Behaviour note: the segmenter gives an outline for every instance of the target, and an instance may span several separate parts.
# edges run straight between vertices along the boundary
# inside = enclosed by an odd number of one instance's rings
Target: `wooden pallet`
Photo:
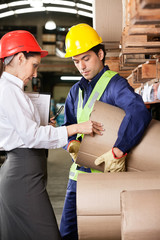
[[[137,25],[131,25],[131,23],[128,27],[128,34],[131,35],[146,35],[144,34],[151,36],[160,36],[160,25],[158,24],[151,24],[153,25],[149,24]]]
[[[130,17],[130,23],[133,24],[159,24],[160,22],[160,9],[159,4],[157,0],[132,0],[131,2],[130,0],[129,8],[128,6]]]
[[[160,74],[160,68],[159,64],[157,64],[158,61],[154,59],[152,60],[150,60],[143,64],[138,65],[132,72],[128,77],[127,79],[131,86],[135,88],[137,88],[143,84],[154,79],[154,81],[159,81],[159,76],[157,76],[158,70]]]

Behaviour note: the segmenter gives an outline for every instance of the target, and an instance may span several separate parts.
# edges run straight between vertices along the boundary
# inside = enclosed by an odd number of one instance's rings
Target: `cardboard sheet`
[[[129,191],[125,191],[121,193],[121,239],[124,240],[130,240],[134,239],[143,240],[156,240],[160,238],[160,190],[155,189],[153,190],[145,190]]]
[[[104,170],[104,164],[97,166],[94,163],[95,159],[112,148],[117,138],[118,130],[123,119],[126,113],[121,109],[117,107],[98,101],[96,101],[92,112],[90,118],[92,120],[103,123],[105,130],[102,136],[96,135],[92,137],[89,135],[85,135],[82,141],[76,162],[80,165],[93,168],[99,170],[103,172]],[[145,171],[160,170],[160,159],[159,155],[160,137],[160,121],[156,120],[152,120],[150,124],[146,130],[143,137],[138,145],[133,148],[131,152],[127,156],[126,161],[126,165],[127,171]]]
[[[139,190],[160,189],[160,172],[120,172],[118,173],[97,173],[79,174],[77,184],[77,208],[78,230],[80,240],[120,240],[121,238],[121,221],[120,200],[120,196],[121,192],[125,190],[130,191],[135,190]],[[139,239],[138,237],[134,239]],[[141,206],[140,204],[139,210]]]

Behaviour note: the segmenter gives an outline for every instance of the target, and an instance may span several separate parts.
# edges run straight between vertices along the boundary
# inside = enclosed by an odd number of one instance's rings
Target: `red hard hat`
[[[0,43],[0,58],[4,58],[15,54],[19,52],[25,51],[28,52],[37,52],[41,53],[41,57],[46,57],[44,56],[48,55],[48,51],[42,50],[39,45],[37,41],[33,35],[29,32],[24,30],[15,30],[17,31],[12,31],[7,33],[1,38]]]

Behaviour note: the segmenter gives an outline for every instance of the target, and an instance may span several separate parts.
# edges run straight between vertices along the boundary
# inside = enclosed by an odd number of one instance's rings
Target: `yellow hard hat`
[[[89,50],[93,47],[101,43],[102,43],[102,39],[98,34],[92,27],[87,24],[82,23],[71,27],[69,31],[66,36],[65,43],[66,51],[65,58],[72,57],[80,54],[85,52]]]

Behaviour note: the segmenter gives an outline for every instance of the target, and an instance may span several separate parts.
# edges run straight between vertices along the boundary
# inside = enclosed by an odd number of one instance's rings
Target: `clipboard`
[[[30,92],[25,92],[28,96],[32,102],[34,106],[36,106],[37,109],[39,113],[41,121],[40,125],[43,126],[44,126],[48,125],[50,113],[51,96],[51,94],[50,93],[46,93]]]

